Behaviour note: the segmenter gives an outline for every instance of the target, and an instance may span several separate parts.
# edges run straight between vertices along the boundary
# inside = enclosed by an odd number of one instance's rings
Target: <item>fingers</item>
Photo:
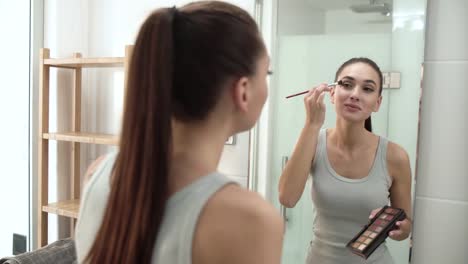
[[[411,222],[409,220],[405,219],[406,220],[396,222],[396,224],[397,228],[409,233],[411,229]]]
[[[402,221],[399,221],[396,223],[397,229],[393,230],[389,232],[389,235],[392,239],[400,241],[406,239],[409,235],[411,231],[410,224],[409,220],[406,219]]]
[[[325,92],[327,92],[331,90],[331,89],[327,84],[323,83],[309,90],[309,92],[306,97],[306,98],[310,98],[312,102],[318,102],[319,97]]]
[[[403,231],[401,230],[391,230],[389,234],[390,238],[394,239],[395,240],[402,240],[406,238],[406,237]]]
[[[383,208],[382,207],[372,210],[371,214],[369,215],[369,219],[374,218],[377,213]]]
[[[318,99],[318,95],[319,97],[322,93],[330,91],[330,89],[326,83],[324,83],[320,84],[320,85],[316,87],[316,94],[317,98],[315,99]]]
[[[308,121],[309,120],[319,121],[323,122],[323,117],[325,110],[324,97],[327,91],[331,91],[327,84],[323,83],[309,90],[308,94],[304,97],[304,101],[306,108]]]
[[[320,107],[325,108],[324,100],[325,92],[322,92],[319,96],[317,102],[320,106]]]
[[[311,88],[305,97],[306,98],[311,97],[309,96],[313,96],[311,95],[315,92],[316,88],[317,87],[312,87],[314,88]]]

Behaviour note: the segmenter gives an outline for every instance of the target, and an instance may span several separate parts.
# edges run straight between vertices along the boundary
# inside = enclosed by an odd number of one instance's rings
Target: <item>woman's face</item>
[[[331,92],[331,100],[334,105],[338,116],[343,118],[351,122],[362,122],[370,116],[372,112],[378,112],[382,99],[379,90],[381,89],[380,84],[380,78],[378,73],[370,66],[368,64],[359,62],[346,66],[339,75],[337,81],[341,81],[342,83],[334,87]]]

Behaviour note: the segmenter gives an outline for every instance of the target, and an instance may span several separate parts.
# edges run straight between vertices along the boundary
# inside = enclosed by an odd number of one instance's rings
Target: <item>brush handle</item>
[[[287,96],[286,95],[286,99],[287,99],[297,96],[308,93],[309,91],[310,90],[306,90],[306,91],[294,94]],[[328,87],[335,86],[336,86],[336,85],[341,83],[341,81],[337,82],[329,84],[328,83]]]
[[[286,95],[286,99],[297,96],[308,93],[310,91],[308,90],[303,92],[302,92],[287,96]]]

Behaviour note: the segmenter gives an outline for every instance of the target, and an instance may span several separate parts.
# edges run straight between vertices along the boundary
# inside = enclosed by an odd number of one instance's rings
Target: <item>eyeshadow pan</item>
[[[389,222],[381,219],[379,219],[375,221],[375,225],[378,226],[383,226],[387,223]]]
[[[371,254],[385,241],[390,231],[396,228],[396,222],[405,219],[406,217],[404,210],[397,208],[392,208],[388,206],[384,206],[365,226],[365,227],[350,240],[346,246],[350,250],[355,254],[360,256],[365,259],[368,259]]]
[[[373,225],[373,227],[372,225],[370,229],[373,231],[378,233],[379,232],[381,231],[378,231],[379,226],[375,225]]]

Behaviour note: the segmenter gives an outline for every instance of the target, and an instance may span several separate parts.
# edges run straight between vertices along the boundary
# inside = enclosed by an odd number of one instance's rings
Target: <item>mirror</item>
[[[313,229],[316,210],[311,198],[311,190],[313,182],[309,178],[301,198],[294,208],[285,208],[280,205],[278,198],[278,181],[286,159],[291,154],[303,126],[305,118],[305,109],[302,95],[286,100],[285,96],[304,91],[322,82],[333,83],[337,68],[344,62],[353,57],[368,57],[375,61],[384,73],[383,101],[378,112],[372,115],[373,132],[403,147],[409,155],[412,173],[412,197],[414,197],[414,180],[420,93],[421,65],[423,61],[425,16],[426,0],[407,1],[403,0],[277,0],[274,4],[276,8],[276,29],[274,33],[271,52],[274,75],[270,81],[269,113],[270,121],[269,132],[271,136],[268,157],[269,179],[268,196],[287,220],[282,263],[305,263],[309,245],[314,239]],[[406,263],[410,262],[411,243],[409,238],[403,241],[386,240],[388,249],[395,263]],[[323,127],[329,128],[335,127],[336,113],[327,93],[325,98],[326,116]]]

